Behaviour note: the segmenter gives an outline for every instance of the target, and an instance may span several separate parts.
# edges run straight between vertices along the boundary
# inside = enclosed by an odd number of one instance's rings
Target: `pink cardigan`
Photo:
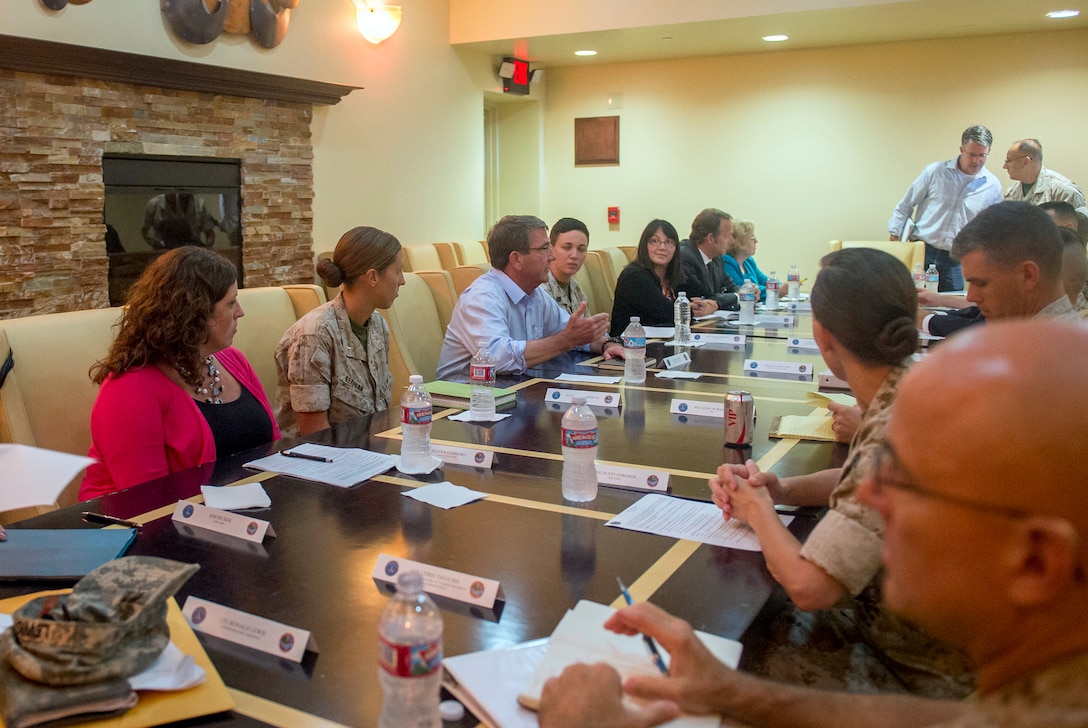
[[[189,393],[178,386],[154,365],[131,369],[119,376],[109,375],[102,386],[92,409],[90,423],[92,441],[88,455],[98,461],[89,466],[79,491],[79,499],[84,500],[117,491],[159,477],[215,460],[216,454],[213,436],[207,422]],[[261,404],[271,421],[274,439],[279,439],[281,434],[260,381],[252,367],[240,351],[232,347],[215,354],[218,360]]]

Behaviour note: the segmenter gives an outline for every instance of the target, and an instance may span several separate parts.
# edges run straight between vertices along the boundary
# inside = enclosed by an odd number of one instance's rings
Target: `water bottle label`
[[[566,428],[562,428],[562,446],[565,447],[578,449],[589,448],[598,446],[598,432],[597,428],[585,430],[571,430]]]
[[[428,406],[410,407],[402,406],[402,418],[401,422],[404,424],[419,425],[424,425],[431,424],[432,420],[432,407]]]
[[[428,643],[408,645],[391,643],[379,634],[379,663],[384,670],[390,674],[399,677],[423,677],[433,674],[440,668],[443,655],[441,639]]]
[[[471,381],[489,382],[493,379],[493,366],[481,365],[470,365],[470,377]]]
[[[750,302],[755,300],[755,294],[748,292],[750,293],[740,293],[738,297],[739,301],[744,302]]]
[[[777,292],[779,289],[780,285],[778,281],[771,281],[769,280],[766,285],[766,288],[768,292],[772,291]]]
[[[800,276],[799,273],[797,274],[790,274],[787,279],[788,282],[796,282],[800,280]]]
[[[624,337],[624,348],[646,348],[646,337]]]

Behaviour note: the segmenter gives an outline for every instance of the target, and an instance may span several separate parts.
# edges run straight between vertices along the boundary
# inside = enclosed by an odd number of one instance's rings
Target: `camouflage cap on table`
[[[145,669],[162,653],[169,641],[169,630],[166,622],[167,600],[201,567],[165,559],[145,556],[131,556],[114,560],[92,571],[77,583],[71,594],[39,597],[22,606],[13,615],[13,628],[0,635],[0,652],[16,671],[28,679],[56,686],[77,685],[132,675]]]

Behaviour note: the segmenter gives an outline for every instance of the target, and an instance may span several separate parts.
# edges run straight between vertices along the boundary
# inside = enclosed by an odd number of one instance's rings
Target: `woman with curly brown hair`
[[[243,312],[237,300],[236,272],[230,263],[212,251],[191,246],[170,251],[153,262],[132,287],[109,354],[91,368],[90,378],[101,387],[91,414],[92,443],[88,455],[98,461],[89,467],[80,488],[79,499],[85,500],[204,463],[280,438],[280,433],[260,381],[245,356],[231,345]]]

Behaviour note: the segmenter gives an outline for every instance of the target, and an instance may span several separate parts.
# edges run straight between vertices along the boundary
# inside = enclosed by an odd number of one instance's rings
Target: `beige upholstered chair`
[[[450,242],[437,242],[432,244],[437,252],[439,257],[441,269],[448,271],[459,265],[463,264],[461,247],[458,243]]]
[[[624,253],[626,257],[628,262],[634,261],[637,256],[638,245],[631,246],[630,244],[626,246],[618,246]]]
[[[438,313],[443,335],[449,324],[458,295],[453,283],[452,277],[449,271],[442,270],[438,271],[418,271],[414,273],[425,281],[430,289]]]
[[[239,322],[233,345],[243,352],[257,373],[270,402],[275,403],[277,391],[277,375],[274,357],[275,348],[285,331],[296,321],[311,310],[326,302],[324,289],[320,286],[304,284],[276,287],[243,288],[238,291],[238,301],[246,315]]]
[[[433,244],[424,244],[420,245],[404,245],[404,271],[428,270],[439,270],[443,268],[438,251]]]
[[[450,272],[456,292],[458,296],[477,278],[484,273],[490,270],[490,264],[468,264],[459,266]]]
[[[421,374],[426,382],[434,379],[445,330],[441,323],[439,312],[429,285],[421,276],[409,272],[405,274],[405,285],[401,287],[397,298],[390,309],[381,312],[390,326],[392,340],[389,355],[389,364],[393,379],[392,402],[397,403],[407,385],[410,374]]]
[[[908,269],[912,269],[915,263],[924,264],[925,258],[925,244],[920,241],[890,241],[886,240],[866,241],[848,241],[832,240],[829,244],[829,251],[833,252],[845,248],[871,248],[881,250],[894,256],[903,262]]]
[[[606,273],[605,266],[609,264],[600,251],[591,249],[587,253],[585,262],[579,275],[585,274],[588,278],[595,295],[597,312],[605,312],[611,314],[613,306],[613,300],[615,284],[611,277],[610,271]]]
[[[485,241],[474,242],[463,244],[455,243],[461,250],[462,265],[485,264],[490,264],[489,254]]]
[[[602,312],[611,314],[611,307],[607,311],[602,309],[598,299],[597,292],[593,285],[592,280],[584,264],[583,266],[574,277],[585,293],[587,300],[587,314],[591,315]]]

